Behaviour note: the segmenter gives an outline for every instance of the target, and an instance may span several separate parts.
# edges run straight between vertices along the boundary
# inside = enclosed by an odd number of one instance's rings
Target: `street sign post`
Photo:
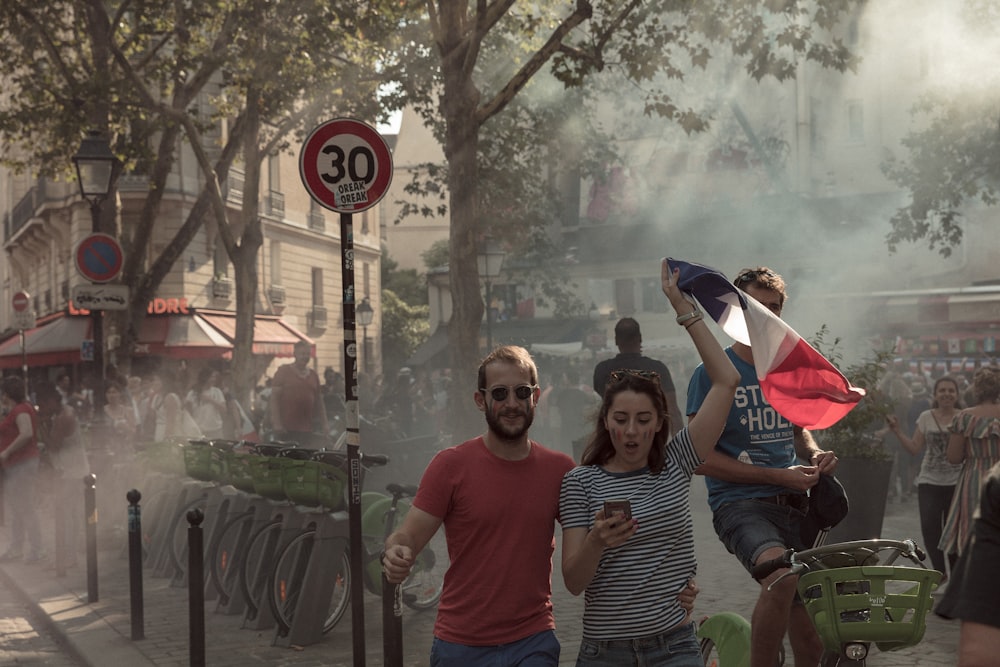
[[[116,239],[108,234],[98,233],[93,233],[84,238],[77,246],[74,256],[77,270],[82,277],[94,283],[107,283],[117,277],[123,267],[123,255],[121,247]]]
[[[353,581],[362,581],[363,572],[361,521],[361,436],[359,427],[357,375],[358,367],[355,318],[356,292],[352,214],[370,209],[386,194],[392,175],[392,160],[387,144],[373,127],[356,120],[341,118],[322,123],[310,133],[303,145],[300,156],[300,174],[305,188],[317,203],[340,214],[340,235],[342,259],[343,323],[347,459],[349,471],[348,503],[351,577]],[[364,588],[356,585],[351,591],[354,667],[365,667]],[[401,650],[384,654],[385,667],[401,667]],[[398,586],[385,586],[383,596],[398,595]],[[382,631],[401,633],[401,627],[393,626]],[[401,646],[401,636],[390,642]]]
[[[23,291],[19,291],[13,295],[12,302],[14,328],[21,330],[33,328],[35,323],[35,314],[31,307],[31,302],[29,294]]]
[[[305,187],[316,202],[329,209],[341,213],[361,212],[374,206],[386,193],[392,177],[392,162],[388,145],[374,128],[362,122],[346,117],[325,122],[314,129],[304,142],[300,157],[300,174]]]

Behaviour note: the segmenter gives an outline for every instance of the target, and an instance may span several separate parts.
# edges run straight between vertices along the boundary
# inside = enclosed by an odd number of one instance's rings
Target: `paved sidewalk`
[[[147,569],[144,576],[145,640],[131,641],[127,561],[121,544],[103,544],[99,557],[99,602],[87,604],[86,572],[82,561],[59,579],[52,570],[38,564],[6,563],[0,565],[0,576],[51,621],[51,628],[92,667],[111,665],[178,667],[189,665],[187,589],[171,587],[166,579],[152,577]],[[240,629],[241,617],[216,614],[214,601],[206,603],[206,664],[221,667],[263,664],[281,667],[353,666],[350,613],[318,644],[298,649],[272,647],[273,632]],[[696,618],[726,609],[750,616],[757,593],[756,585],[719,543],[712,529],[703,481],[696,478],[691,486],[701,593],[697,602]],[[919,646],[895,653],[873,654],[872,665],[942,667],[955,664],[959,624],[930,615],[926,637]],[[553,586],[558,634],[563,646],[562,665],[574,665],[581,632],[582,598],[569,595],[562,582],[557,549]],[[406,667],[427,666],[434,618],[434,613],[404,610],[404,646]],[[915,500],[911,505],[890,504],[887,510],[883,535],[890,538],[921,538]],[[366,665],[382,665],[380,600],[366,591]],[[6,544],[4,529],[0,529],[0,545]]]

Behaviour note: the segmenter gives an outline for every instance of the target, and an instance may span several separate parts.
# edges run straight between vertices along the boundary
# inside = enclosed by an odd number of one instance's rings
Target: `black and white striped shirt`
[[[596,572],[585,593],[583,637],[594,640],[637,638],[661,633],[681,623],[686,614],[677,602],[677,595],[696,571],[692,519],[689,506],[689,487],[694,468],[700,463],[685,427],[667,444],[665,468],[656,476],[647,468],[627,473],[611,473],[598,466],[579,466],[567,473],[562,482],[560,502],[562,528],[593,528],[595,514],[609,499],[629,499],[633,517],[638,520],[638,530],[623,546],[605,549]]]

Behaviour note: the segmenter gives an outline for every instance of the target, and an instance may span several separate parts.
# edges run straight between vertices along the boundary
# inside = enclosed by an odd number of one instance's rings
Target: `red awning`
[[[135,356],[156,355],[179,359],[195,359],[218,358],[231,354],[232,344],[196,314],[192,315],[147,316],[140,327],[136,347],[134,351]]]
[[[258,314],[255,319],[252,354],[267,355],[281,357],[294,357],[294,344],[303,340],[313,345],[312,340],[284,321],[277,316]],[[215,311],[199,309],[197,315],[214,328],[231,343],[235,340],[236,314],[231,311]]]
[[[90,318],[67,317],[60,315],[24,332],[25,348],[23,354],[19,335],[15,335],[0,344],[0,369],[19,368],[25,355],[28,366],[45,366],[80,363],[81,342],[90,338]]]
[[[227,311],[200,311],[191,315],[172,314],[147,316],[140,326],[134,355],[139,356],[163,356],[176,359],[218,359],[231,357],[235,328],[235,313]],[[61,313],[43,320],[39,326],[25,331],[25,353],[28,366],[49,366],[81,363],[81,342],[91,339],[91,318],[87,316],[71,316]],[[253,354],[292,357],[294,344],[301,340],[312,341],[276,316],[257,315],[254,333]],[[15,335],[0,344],[0,369],[17,368],[22,365],[22,352],[19,335]]]

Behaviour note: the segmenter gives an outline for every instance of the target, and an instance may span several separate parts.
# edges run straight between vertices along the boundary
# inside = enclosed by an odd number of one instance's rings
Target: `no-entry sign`
[[[347,118],[329,120],[315,128],[304,142],[300,157],[300,173],[304,186],[315,201],[326,208],[341,213],[361,212],[374,206],[386,193],[392,177],[392,161],[388,145],[374,128],[360,121]]]
[[[21,291],[14,294],[12,300],[12,306],[14,311],[20,313],[28,310],[30,303],[30,296],[25,292]]]
[[[75,253],[76,267],[81,276],[94,283],[103,283],[110,282],[120,273],[123,263],[123,255],[121,247],[116,239],[109,235],[101,233],[93,233],[83,239],[78,245]]]

